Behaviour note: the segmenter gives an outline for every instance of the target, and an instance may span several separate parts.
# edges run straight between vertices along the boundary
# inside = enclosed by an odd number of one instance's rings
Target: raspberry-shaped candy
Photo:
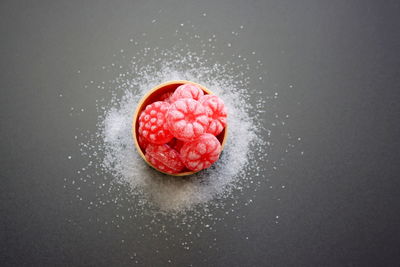
[[[200,88],[193,84],[188,83],[182,85],[177,88],[169,99],[170,103],[174,103],[176,101],[180,99],[189,98],[196,100],[199,100],[204,94],[203,90],[200,89]]]
[[[157,169],[163,172],[169,173],[171,174],[178,173],[185,167],[181,160],[179,153],[175,150],[171,148],[166,144],[162,145],[149,144],[147,147],[145,156],[148,161]]]
[[[146,138],[150,143],[159,144],[164,144],[170,141],[173,137],[168,128],[166,124],[165,115],[169,108],[170,104],[161,101],[157,101],[147,106],[141,114],[139,118],[139,134]]]
[[[207,128],[209,123],[209,119],[207,115],[206,110],[198,101],[188,98],[178,100],[171,105],[166,115],[166,119],[170,132],[177,138],[184,141],[191,141],[195,139],[205,132]]]
[[[226,126],[227,112],[226,108],[223,101],[218,96],[214,95],[205,95],[200,98],[199,102],[204,106],[207,112],[208,117],[210,118],[210,122],[206,131],[208,133],[212,134],[216,136],[221,133],[225,126]]]
[[[187,168],[193,171],[199,171],[206,168],[210,167],[215,161],[217,161],[221,152],[221,145],[217,138],[213,135],[207,133],[200,136],[197,140],[185,143],[180,151],[181,157],[183,162]]]

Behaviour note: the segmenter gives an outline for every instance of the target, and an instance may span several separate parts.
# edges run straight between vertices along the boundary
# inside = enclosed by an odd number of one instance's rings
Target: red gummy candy
[[[227,112],[226,108],[223,101],[218,96],[214,95],[205,95],[200,98],[199,102],[204,106],[207,112],[208,117],[211,119],[207,129],[206,132],[212,134],[216,136],[220,133],[221,133],[225,126],[226,126]]]
[[[206,110],[198,101],[188,98],[178,100],[171,105],[167,113],[166,118],[167,123],[170,131],[175,137],[183,141],[191,141],[197,138],[206,131],[209,123],[209,119],[207,115]]]
[[[197,140],[185,143],[180,151],[181,158],[185,166],[189,169],[193,171],[199,171],[206,168],[210,167],[215,161],[217,161],[221,152],[221,145],[217,138],[213,135],[207,133],[200,136]]]
[[[179,153],[175,150],[171,148],[166,144],[162,145],[149,144],[147,147],[145,156],[148,161],[157,169],[163,172],[173,174],[178,173],[185,167],[181,160]]]
[[[166,124],[165,116],[170,106],[167,102],[157,101],[147,106],[141,114],[139,118],[139,134],[145,138],[151,143],[158,144],[164,144],[170,141],[173,137],[168,128]]]
[[[200,88],[193,84],[188,83],[182,85],[177,88],[169,99],[170,103],[174,103],[176,101],[180,99],[189,98],[196,100],[199,100],[204,94],[203,90],[200,89]]]

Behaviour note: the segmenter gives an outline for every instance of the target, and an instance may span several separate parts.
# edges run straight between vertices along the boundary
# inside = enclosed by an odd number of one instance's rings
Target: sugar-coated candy
[[[170,106],[167,102],[158,101],[146,106],[145,110],[143,110],[139,118],[139,127],[138,131],[140,135],[147,139],[150,143],[157,144],[164,144],[170,141],[173,137],[167,126],[165,116]]]
[[[157,169],[163,172],[169,173],[173,174],[178,173],[185,167],[178,152],[170,147],[166,144],[162,145],[148,144],[145,155],[146,159]]]
[[[169,99],[170,103],[174,103],[176,101],[180,99],[189,98],[196,100],[199,100],[204,94],[203,90],[201,89],[197,86],[193,84],[188,83],[182,85],[177,88]]]
[[[217,138],[213,135],[207,133],[202,135],[197,139],[193,141],[184,144],[180,151],[180,155],[183,162],[186,167],[190,170],[195,171],[199,171],[206,168],[210,167],[215,161],[217,161],[221,152],[221,145]]]
[[[221,133],[225,126],[226,126],[227,112],[226,108],[223,101],[218,96],[214,95],[205,95],[200,98],[199,102],[204,106],[207,112],[207,114],[210,119],[209,125],[208,126],[206,132],[212,134],[216,136],[220,133]]]
[[[166,115],[166,119],[169,130],[176,138],[185,141],[190,141],[194,140],[198,137],[205,132],[209,124],[209,118],[205,109],[202,104],[195,100],[190,98],[186,98],[175,101],[170,107]]]

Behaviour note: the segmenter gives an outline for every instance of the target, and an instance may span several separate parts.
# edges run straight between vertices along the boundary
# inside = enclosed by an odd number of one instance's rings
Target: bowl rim
[[[160,84],[154,87],[150,90],[142,97],[138,103],[135,111],[133,116],[132,127],[132,133],[136,149],[139,154],[146,163],[156,170],[167,175],[176,176],[186,176],[194,174],[198,172],[192,171],[188,171],[175,174],[172,174],[161,171],[156,168],[147,160],[139,145],[137,135],[136,133],[137,131],[136,123],[140,112],[145,101],[158,90],[164,87],[175,84],[184,84],[188,83],[196,85],[208,94],[213,95],[214,93],[203,85],[191,81],[185,80],[172,80]],[[222,139],[221,148],[221,153],[223,149],[227,140],[228,130],[228,125],[226,125],[224,129],[224,134]]]

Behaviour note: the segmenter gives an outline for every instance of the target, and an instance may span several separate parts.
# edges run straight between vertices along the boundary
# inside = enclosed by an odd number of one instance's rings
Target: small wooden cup
[[[158,100],[161,95],[168,92],[172,92],[178,87],[183,84],[190,83],[195,85],[203,90],[205,94],[213,94],[213,92],[201,85],[196,83],[184,80],[175,80],[160,84],[152,89],[142,98],[138,104],[135,112],[133,117],[132,132],[135,146],[139,154],[144,160],[146,163],[158,171],[169,175],[178,176],[184,176],[191,175],[197,172],[191,171],[186,171],[179,173],[175,174],[171,174],[163,172],[154,167],[146,158],[144,154],[145,152],[140,147],[138,141],[138,118],[140,114],[145,108],[147,105],[152,103]],[[221,144],[222,150],[227,140],[227,125],[224,129],[217,137]]]

